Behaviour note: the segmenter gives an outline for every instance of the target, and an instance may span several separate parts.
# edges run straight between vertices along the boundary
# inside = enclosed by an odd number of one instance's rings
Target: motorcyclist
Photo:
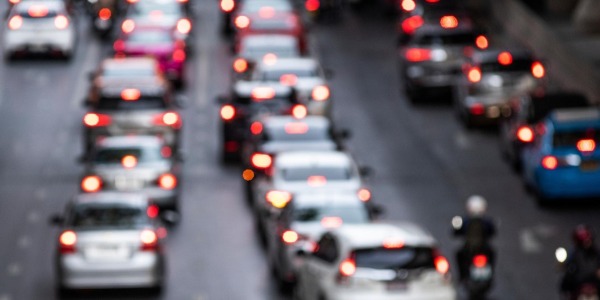
[[[577,225],[573,232],[573,237],[574,247],[569,254],[564,264],[565,268],[565,272],[560,286],[561,292],[567,299],[576,294],[579,288],[586,284],[593,284],[597,290],[600,286],[600,252],[594,242],[594,235],[592,230],[588,225]]]
[[[467,199],[466,205],[467,215],[462,217],[457,217],[453,220],[454,236],[464,237],[464,244],[462,248],[457,251],[457,260],[459,268],[459,276],[461,281],[468,279],[469,268],[472,257],[478,254],[483,254],[487,255],[489,263],[493,265],[495,261],[495,254],[489,242],[496,233],[496,229],[492,219],[486,216],[487,206],[487,202],[485,198],[478,195],[473,195]]]

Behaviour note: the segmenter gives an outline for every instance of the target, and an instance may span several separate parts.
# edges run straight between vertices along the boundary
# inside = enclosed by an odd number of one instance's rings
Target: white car
[[[280,82],[285,85],[291,86],[295,88],[302,103],[306,105],[310,115],[321,115],[331,117],[332,109],[332,102],[330,89],[326,79],[331,76],[331,72],[322,68],[316,59],[312,58],[281,58],[271,62],[259,62],[256,67],[252,75],[250,80],[257,81]]]
[[[431,235],[418,226],[410,223],[388,224],[373,224],[345,225],[322,236],[314,252],[302,252],[304,259],[297,278],[298,282],[295,291],[295,299],[310,300],[389,300],[456,300],[456,291],[451,283],[448,260],[435,249],[436,241]]]
[[[15,5],[9,13],[4,31],[4,38],[3,40],[5,57],[9,59],[15,54],[19,52],[36,53],[45,53],[49,54],[58,53],[67,58],[71,57],[75,51],[77,34],[73,20],[69,14],[64,1],[25,1]]]

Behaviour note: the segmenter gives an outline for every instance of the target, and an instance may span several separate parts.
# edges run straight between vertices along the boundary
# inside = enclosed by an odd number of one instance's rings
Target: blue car
[[[527,186],[532,188],[538,195],[540,202],[568,198],[585,198],[600,197],[600,110],[595,108],[564,109],[556,110],[541,122],[537,126],[533,143],[522,150],[521,154],[524,176]]]

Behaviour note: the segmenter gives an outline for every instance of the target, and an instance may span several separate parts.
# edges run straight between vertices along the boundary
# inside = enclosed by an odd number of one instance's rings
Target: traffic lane
[[[525,191],[519,177],[502,161],[498,148],[497,135],[486,131],[467,131],[460,125],[449,106],[441,105],[409,106],[402,91],[397,69],[393,20],[382,18],[379,12],[365,11],[359,16],[348,14],[342,25],[322,26],[315,31],[321,44],[322,63],[336,72],[332,87],[336,103],[335,116],[339,124],[350,128],[354,132],[349,147],[359,160],[375,168],[376,174],[372,181],[374,188],[374,198],[387,206],[387,219],[408,219],[424,225],[440,240],[444,254],[451,256],[458,245],[450,236],[450,221],[453,216],[464,212],[464,201],[471,194],[482,194],[490,200],[490,213],[500,222],[500,233],[495,242],[499,253],[497,285],[493,293],[493,298],[520,299],[532,299],[531,290],[535,291],[535,299],[553,299],[558,297],[554,285],[558,277],[553,258],[554,247],[569,241],[570,231],[579,221],[589,223],[598,229],[597,208],[576,206],[565,210],[540,209]]]

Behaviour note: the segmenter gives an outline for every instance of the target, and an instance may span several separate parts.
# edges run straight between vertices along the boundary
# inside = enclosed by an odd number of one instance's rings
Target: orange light
[[[121,98],[126,101],[135,101],[140,99],[141,95],[141,94],[140,90],[136,89],[124,89],[121,93]]]
[[[343,220],[339,217],[325,217],[321,219],[321,226],[328,229],[338,228],[342,226],[343,222]]]
[[[298,119],[301,119],[307,116],[308,112],[306,107],[304,105],[298,104],[292,108],[292,116]]]
[[[245,181],[251,181],[253,180],[255,176],[254,171],[250,170],[251,169],[247,169],[243,171],[242,176]]]
[[[407,12],[411,12],[412,11],[416,8],[416,4],[414,0],[403,0],[401,4],[402,9]]]
[[[327,180],[325,176],[309,176],[307,179],[307,184],[312,187],[318,187],[323,186],[327,184]]]
[[[489,46],[489,42],[487,38],[483,35],[479,35],[476,39],[475,44],[476,42],[476,46],[480,49],[487,49]]]
[[[596,142],[592,139],[584,139],[577,142],[577,149],[582,152],[592,152],[595,150],[596,146]]]
[[[135,23],[133,20],[129,19],[126,19],[122,24],[121,28],[124,33],[131,33],[135,28]]]
[[[9,0],[10,3],[14,5],[15,4],[17,4],[21,2],[21,0]]]
[[[177,179],[174,174],[167,173],[162,175],[161,175],[158,180],[158,184],[162,189],[169,190],[174,190],[177,185]]]
[[[10,18],[8,25],[11,30],[16,30],[22,27],[23,21],[22,17],[17,15]]]
[[[313,100],[318,101],[326,101],[330,96],[330,90],[327,86],[321,85],[314,87],[311,95]]]
[[[287,86],[293,86],[297,84],[297,76],[294,74],[285,74],[280,76],[280,83]]]
[[[272,159],[270,155],[262,153],[254,153],[251,157],[251,162],[254,167],[258,169],[266,169],[270,167],[272,163]]]
[[[531,67],[532,74],[534,77],[539,79],[544,77],[545,75],[545,69],[542,63],[538,62],[534,62],[532,65],[532,69]]]
[[[235,1],[233,0],[221,0],[220,5],[221,10],[225,12],[232,12],[235,7]]]
[[[266,201],[270,203],[273,207],[281,209],[282,208],[286,207],[289,202],[291,201],[292,197],[290,193],[289,192],[272,190],[272,191],[267,192],[266,197]]]
[[[384,248],[389,249],[398,249],[404,247],[404,241],[401,239],[396,239],[391,238],[389,239],[384,240],[383,245]]]
[[[274,8],[269,6],[264,6],[266,7],[261,7],[259,10],[259,16],[262,18],[271,18],[275,16],[275,10]]]
[[[150,218],[154,218],[158,217],[159,213],[159,207],[156,205],[149,205],[146,211],[148,217]]]
[[[133,168],[136,166],[138,161],[136,157],[132,155],[126,155],[121,159],[121,163],[123,167],[128,169]]]
[[[236,113],[236,112],[235,108],[231,105],[225,105],[221,108],[220,112],[221,118],[226,121],[230,121],[231,120],[235,117]]]
[[[75,232],[71,230],[67,230],[62,233],[59,238],[59,241],[62,246],[73,246],[76,244],[77,240],[77,236]]]
[[[174,112],[167,112],[162,115],[162,121],[165,125],[169,125],[170,126],[175,125],[179,123],[180,119],[178,114]]]
[[[361,188],[358,192],[358,198],[363,202],[367,202],[371,200],[371,192],[370,190],[365,188]]]
[[[339,271],[342,276],[351,276],[355,274],[356,270],[356,265],[353,259],[348,258],[341,262],[339,266]]]
[[[424,19],[420,16],[413,16],[404,20],[401,24],[402,29],[406,34],[410,34],[415,33],[413,32],[424,24]]]
[[[542,160],[542,162],[541,163],[544,168],[548,170],[555,170],[558,166],[558,160],[556,157],[552,156],[545,156]]]
[[[276,93],[274,89],[270,87],[257,87],[253,89],[251,93],[251,97],[256,100],[264,100],[271,99],[275,97]]]
[[[458,27],[459,22],[457,18],[455,16],[449,15],[447,16],[443,16],[440,20],[440,24],[442,28],[448,29],[452,29]]]
[[[518,129],[517,134],[518,140],[524,143],[529,143],[533,141],[534,137],[534,133],[532,129],[528,126],[522,126]]]
[[[99,19],[106,21],[110,19],[112,15],[112,13],[110,9],[108,8],[103,8],[99,10],[98,15]]]
[[[85,192],[96,192],[100,190],[102,184],[102,180],[99,176],[92,175],[84,177],[81,183],[81,189]]]
[[[294,231],[290,230],[286,230],[282,235],[282,240],[287,244],[292,244],[296,243],[299,239],[299,235]]]
[[[92,113],[88,113],[84,116],[83,121],[85,126],[90,127],[95,127],[106,126],[110,124],[111,120],[109,116],[101,114]]]
[[[237,16],[234,22],[237,28],[242,29],[247,28],[250,24],[250,19],[246,16]]]
[[[442,274],[446,274],[449,270],[450,266],[448,261],[445,257],[441,256],[437,256],[434,260],[435,267],[438,272]]]
[[[172,59],[173,61],[178,62],[184,62],[186,58],[186,54],[184,50],[182,49],[177,49],[173,52]]]
[[[258,135],[262,133],[263,129],[263,125],[261,122],[257,121],[256,121],[252,123],[250,127],[250,130],[253,135]]]
[[[431,59],[431,50],[429,49],[413,48],[411,48],[406,50],[405,57],[409,62],[418,62],[427,61]]]
[[[497,59],[500,64],[506,66],[512,64],[513,60],[513,59],[512,55],[508,52],[507,51],[503,51],[498,55]]]
[[[246,71],[248,68],[248,63],[245,59],[241,58],[239,58],[234,61],[233,66],[234,71],[238,73],[242,73]]]
[[[263,63],[265,63],[267,65],[274,65],[277,61],[277,55],[276,55],[272,53],[268,53],[263,56]]]
[[[180,19],[177,23],[176,27],[178,32],[179,32],[182,34],[187,34],[191,31],[192,27],[192,24],[190,20],[183,18],[185,19]]]
[[[158,238],[156,234],[153,230],[146,229],[141,232],[140,237],[142,244],[147,245],[153,245],[158,242]]]
[[[468,78],[470,82],[475,83],[481,81],[482,76],[480,68],[474,67],[468,71]]]
[[[309,12],[313,12],[317,11],[320,7],[320,0],[306,0],[305,5],[306,10]]]
[[[44,17],[48,15],[48,9],[46,6],[36,5],[32,5],[32,6],[28,8],[28,12],[29,16],[36,18]]]
[[[487,256],[480,254],[473,257],[473,265],[478,268],[482,268],[486,266],[488,262],[488,260]]]

